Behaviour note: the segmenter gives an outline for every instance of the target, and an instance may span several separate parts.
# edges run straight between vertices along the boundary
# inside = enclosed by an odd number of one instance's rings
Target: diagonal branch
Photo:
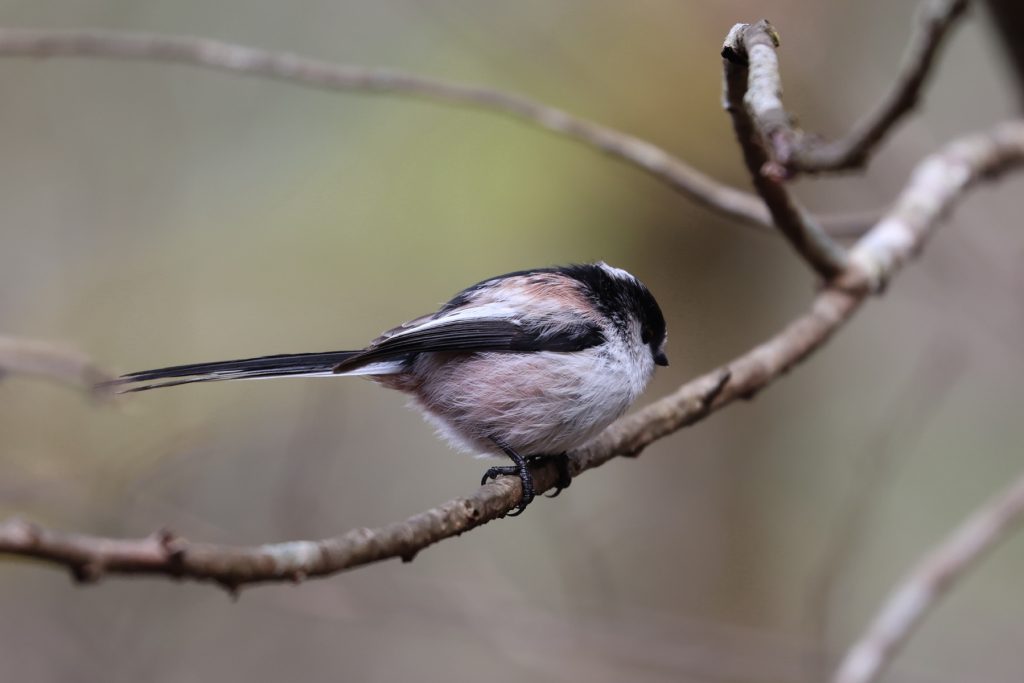
[[[777,82],[774,97],[765,97],[751,103],[751,110],[757,126],[769,146],[773,163],[772,172],[782,178],[792,177],[800,173],[817,173],[852,169],[864,166],[870,155],[897,123],[918,104],[922,91],[945,38],[967,8],[968,0],[926,0],[918,10],[919,26],[912,34],[898,73],[889,91],[874,109],[857,122],[846,136],[831,142],[822,140],[795,127],[778,96],[781,92],[781,81]],[[766,45],[774,55],[777,44]],[[778,80],[778,69],[775,63],[774,76]]]
[[[703,206],[748,225],[770,227],[771,220],[760,198],[717,182],[666,151],[646,141],[517,94],[486,87],[449,82],[388,69],[336,64],[287,53],[280,53],[202,38],[94,30],[0,29],[0,57],[91,57],[123,60],[164,61],[284,81],[334,91],[360,91],[422,97],[451,104],[474,107],[501,113],[588,145],[639,168]]]
[[[47,342],[0,335],[0,379],[9,374],[23,374],[41,377],[82,389],[95,394],[99,383],[113,379],[114,375],[98,367],[88,356],[74,349]]]
[[[837,520],[832,524],[818,567],[808,581],[806,621],[813,639],[808,650],[811,654],[807,662],[807,680],[828,680],[828,673],[835,665],[829,635],[833,597],[837,587],[847,571],[861,554],[873,519],[877,498],[891,479],[899,457],[926,429],[966,368],[959,354],[944,340],[931,344],[906,380],[902,389],[889,404],[878,411],[879,420],[887,426],[872,435],[862,447],[852,485],[841,505]],[[894,409],[910,406],[909,414]],[[900,415],[900,419],[892,420],[892,415]]]
[[[784,163],[790,172],[816,173],[864,167],[870,155],[900,120],[918,105],[922,90],[930,74],[944,40],[968,6],[967,0],[932,0],[919,7],[919,25],[912,35],[895,80],[890,89],[874,109],[857,122],[846,136],[831,142],[818,142],[815,138],[805,135],[802,142],[793,148],[793,156]]]
[[[1024,121],[1016,121],[955,141],[921,162],[895,206],[871,232],[855,244],[848,269],[815,297],[809,310],[770,339],[721,368],[690,381],[673,393],[614,424],[589,445],[569,455],[571,472],[576,476],[617,456],[635,456],[652,443],[742,398],[750,398],[823,345],[852,315],[872,292],[878,291],[916,253],[964,192],[982,178],[990,178],[1024,163]],[[389,558],[412,559],[420,550],[506,514],[520,501],[520,482],[515,477],[501,479],[481,487],[468,497],[452,500],[431,510],[378,529],[358,529],[330,539],[244,547],[191,543],[166,532],[138,540],[111,539],[48,530],[14,518],[0,524],[0,554],[30,557],[69,568],[79,580],[96,580],[107,574],[149,574],[216,582],[232,589],[250,583],[300,580],[313,576],[321,576]],[[557,477],[554,466],[546,463],[533,471],[538,494],[553,487]]]
[[[1024,474],[1008,488],[984,503],[913,569],[887,598],[882,608],[861,638],[848,652],[833,678],[833,683],[874,683],[928,614],[946,594],[1001,542],[1007,539],[1024,520]]]
[[[778,42],[778,35],[766,20],[753,24],[737,24],[729,31],[722,49],[725,86],[724,106],[731,116],[735,132],[755,188],[767,205],[775,224],[800,255],[827,281],[846,268],[846,255],[842,247],[831,239],[789,192],[780,173],[772,172],[774,166],[768,148],[777,130],[763,121],[766,112],[776,116],[785,116],[779,97],[781,85],[775,48]]]

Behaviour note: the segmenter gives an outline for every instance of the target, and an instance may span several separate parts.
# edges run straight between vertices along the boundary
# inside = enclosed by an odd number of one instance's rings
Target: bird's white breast
[[[653,371],[653,362],[648,354],[630,354],[625,345],[605,343],[579,352],[481,353],[456,357],[428,353],[417,359],[413,372],[419,379],[412,391],[416,404],[438,428],[440,433],[456,446],[475,453],[490,454],[497,450],[491,438],[498,438],[523,456],[558,454],[582,445],[624,412],[644,389]]]

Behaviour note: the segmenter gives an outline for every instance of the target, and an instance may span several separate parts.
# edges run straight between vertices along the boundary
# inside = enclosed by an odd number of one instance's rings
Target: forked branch
[[[748,104],[756,127],[767,145],[771,161],[762,171],[783,180],[803,173],[823,173],[858,168],[866,164],[871,154],[898,122],[919,103],[922,91],[946,37],[967,9],[968,0],[926,0],[918,9],[919,25],[912,35],[896,78],[886,96],[844,136],[834,141],[826,141],[793,125],[794,117],[786,111],[781,100],[782,88],[775,51],[779,41],[760,41],[764,48],[758,55],[750,54],[751,70],[758,70],[764,87],[757,93],[752,85],[748,98]],[[730,57],[728,42],[723,56]]]

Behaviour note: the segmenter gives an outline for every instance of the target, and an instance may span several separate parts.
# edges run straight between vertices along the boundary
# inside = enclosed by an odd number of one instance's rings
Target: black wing
[[[472,352],[495,351],[521,352],[554,351],[562,352],[577,351],[602,343],[605,337],[597,325],[585,322],[559,329],[540,327],[528,327],[508,319],[464,318],[410,330],[383,339],[335,366],[334,371],[338,373],[349,371],[370,363],[399,358],[422,352]]]

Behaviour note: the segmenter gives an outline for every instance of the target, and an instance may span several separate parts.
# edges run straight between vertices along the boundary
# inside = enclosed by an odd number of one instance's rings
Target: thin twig
[[[769,169],[781,178],[789,178],[801,173],[816,173],[845,170],[862,167],[875,149],[900,120],[916,106],[944,39],[967,9],[968,0],[926,0],[918,10],[919,26],[912,34],[896,78],[886,96],[843,137],[831,142],[825,141],[794,126],[780,99],[781,82],[777,82],[771,96],[750,103],[752,114],[770,149],[772,164]],[[773,54],[776,45],[766,44]]]
[[[653,442],[695,422],[741,398],[750,398],[823,345],[852,315],[873,291],[877,291],[916,253],[963,192],[981,178],[989,178],[1024,162],[1024,122],[1012,122],[952,143],[922,162],[890,213],[853,248],[850,268],[815,297],[809,311],[786,326],[780,333],[725,366],[685,384],[674,393],[613,424],[591,444],[570,454],[570,470],[576,476],[617,456],[635,456]],[[519,478],[505,477],[479,488],[470,497],[456,499],[406,520],[376,529],[360,529],[323,541],[299,541],[252,547],[225,546],[188,542],[166,532],[139,540],[121,540],[52,531],[15,519],[0,524],[0,553],[32,557],[69,568],[79,580],[96,580],[107,574],[157,574],[217,583],[233,589],[248,583],[302,580],[394,557],[410,560],[422,549],[504,515],[520,501]],[[550,489],[558,478],[553,465],[545,464],[533,470],[537,493]]]
[[[896,78],[888,92],[875,108],[856,123],[846,136],[831,142],[819,142],[812,136],[803,135],[803,143],[795,145],[791,159],[780,161],[792,172],[818,173],[862,167],[875,149],[902,118],[918,105],[922,91],[946,37],[968,7],[968,0],[932,0],[919,7],[919,26],[912,34]]]
[[[842,247],[831,239],[789,192],[781,175],[770,171],[772,161],[767,148],[776,129],[768,122],[772,117],[785,116],[779,97],[781,86],[775,48],[778,37],[766,20],[753,24],[737,24],[730,30],[722,49],[725,87],[724,106],[731,116],[735,132],[755,188],[768,207],[775,224],[804,260],[827,281],[846,269],[846,254]]]
[[[639,168],[703,206],[748,225],[771,226],[770,215],[758,197],[717,182],[666,151],[646,141],[516,94],[486,87],[449,82],[388,69],[336,64],[287,53],[280,53],[202,38],[82,29],[66,30],[0,28],[0,57],[92,57],[125,60],[165,61],[296,83],[334,91],[360,91],[416,96],[453,104],[476,107],[505,114],[588,145]]]
[[[388,69],[336,64],[287,53],[281,53],[203,38],[85,29],[64,30],[0,28],[0,57],[52,58],[57,57],[87,57],[137,61],[162,61],[242,74],[334,91],[358,91],[422,97],[449,104],[474,107],[508,115],[520,121],[569,138],[633,165],[704,207],[751,227],[773,228],[771,216],[759,197],[716,181],[665,150],[646,141],[517,94],[486,87],[449,82]],[[831,232],[847,237],[863,235],[882,212],[824,215],[820,222]]]
[[[41,377],[72,386],[95,394],[96,388],[100,383],[111,380],[115,375],[100,368],[87,356],[81,352],[64,346],[48,342],[0,335],[0,379],[9,374],[23,374]]]
[[[1024,519],[1024,474],[1008,488],[992,498],[975,511],[912,570],[889,595],[880,611],[859,641],[848,652],[833,678],[833,683],[874,683],[927,615],[949,591],[1001,542],[1007,539]]]
[[[877,499],[890,479],[899,456],[909,450],[939,412],[939,408],[966,368],[960,355],[945,341],[932,344],[923,356],[921,361],[903,384],[902,390],[878,412],[877,422],[886,427],[871,436],[861,449],[862,453],[848,494],[840,509],[836,522],[831,525],[819,565],[807,582],[808,588],[807,620],[812,641],[808,680],[825,681],[833,665],[829,637],[830,615],[835,587],[861,554],[869,530],[873,528],[871,515],[877,507]],[[900,419],[892,420],[893,415],[900,415]]]

